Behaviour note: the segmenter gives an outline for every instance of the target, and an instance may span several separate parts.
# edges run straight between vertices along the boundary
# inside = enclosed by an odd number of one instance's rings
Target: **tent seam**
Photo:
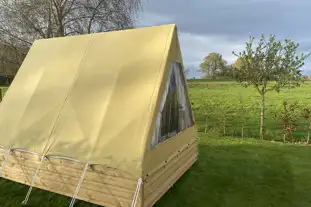
[[[78,66],[77,72],[75,76],[72,84],[70,87],[66,97],[65,98],[61,108],[54,122],[52,129],[48,138],[42,154],[47,154],[47,153],[50,149],[52,144],[51,143],[49,147],[50,140],[52,136],[55,131],[57,125],[58,125],[60,117],[68,100],[68,99],[72,92],[72,90],[78,78],[81,71],[80,70],[81,66],[84,61],[86,55],[91,41],[92,41],[92,37],[88,42],[85,50],[80,62]]]

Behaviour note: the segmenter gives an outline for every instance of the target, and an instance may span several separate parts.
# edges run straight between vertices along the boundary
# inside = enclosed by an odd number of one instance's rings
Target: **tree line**
[[[235,78],[235,70],[236,68],[240,68],[243,61],[241,58],[237,58],[232,64],[228,64],[228,63],[223,57],[220,53],[215,52],[211,52],[205,57],[199,67],[199,72],[203,73],[203,78],[207,79],[216,80],[224,80],[222,79],[234,80]],[[302,79],[306,81],[311,79],[311,75],[302,75]],[[186,69],[185,72],[186,76],[189,72],[189,69]]]

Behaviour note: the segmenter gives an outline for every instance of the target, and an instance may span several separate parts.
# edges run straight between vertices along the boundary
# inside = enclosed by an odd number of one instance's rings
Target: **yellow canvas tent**
[[[181,176],[196,160],[198,155],[197,140],[193,116],[188,96],[176,26],[172,24],[152,27],[77,36],[48,39],[35,41],[1,104],[0,111],[0,130],[1,162],[0,175],[4,178],[30,185],[24,204],[30,196],[32,186],[72,197],[71,207],[76,198],[104,206],[152,206]]]

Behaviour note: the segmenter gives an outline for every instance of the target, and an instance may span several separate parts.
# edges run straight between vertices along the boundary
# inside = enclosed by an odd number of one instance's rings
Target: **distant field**
[[[255,89],[251,88],[244,88],[234,81],[220,81],[198,80],[192,80],[188,82],[190,95],[198,128],[199,131],[203,132],[207,127],[207,131],[210,136],[226,136],[241,137],[242,131],[242,124],[245,123],[244,132],[244,137],[259,137],[259,125],[260,121],[259,117],[260,113],[260,97]],[[266,139],[280,140],[282,137],[282,133],[280,123],[274,116],[279,112],[283,100],[292,101],[290,102],[297,101],[304,107],[308,106],[311,107],[311,82],[309,81],[300,87],[293,89],[285,89],[279,93],[273,92],[267,93],[266,102]],[[304,140],[306,135],[306,129],[307,125],[302,118],[300,119],[298,128],[294,135],[300,140]],[[240,108],[243,105],[245,112],[243,117]],[[225,131],[223,128],[224,124],[223,123],[225,119],[226,124]]]

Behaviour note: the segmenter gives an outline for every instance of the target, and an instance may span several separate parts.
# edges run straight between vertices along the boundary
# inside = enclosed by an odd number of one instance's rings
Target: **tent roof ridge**
[[[150,29],[154,29],[162,27],[164,28],[167,27],[175,28],[177,27],[176,24],[163,24],[159,25],[145,27],[141,27],[126,29],[118,30],[106,31],[93,33],[87,34],[74,35],[59,37],[55,37],[43,39],[38,39],[33,42],[43,41],[59,39],[77,38],[85,37],[90,36],[100,35],[111,34],[109,35],[113,34],[125,32],[141,31]]]

